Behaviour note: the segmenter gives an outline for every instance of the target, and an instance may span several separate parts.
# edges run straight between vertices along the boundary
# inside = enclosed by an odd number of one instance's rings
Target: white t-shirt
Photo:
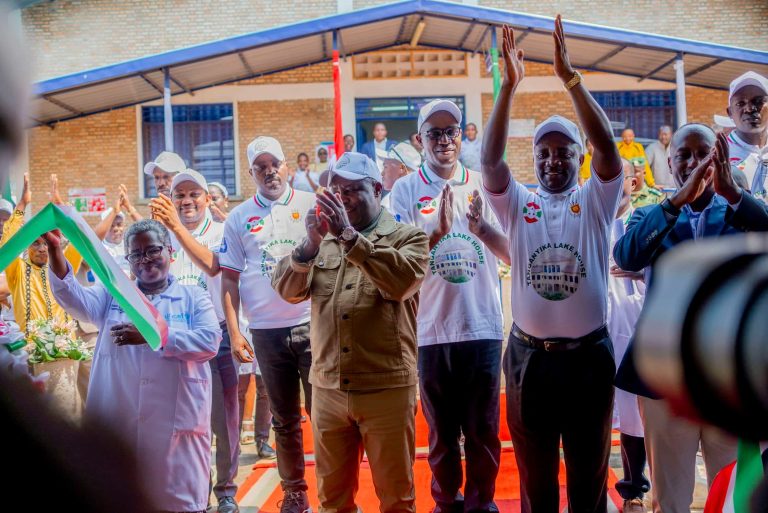
[[[610,225],[615,217],[622,192],[623,173],[608,182],[602,182],[593,171],[594,180],[587,180],[583,187],[576,186],[562,194],[548,194],[540,188],[534,193],[517,181],[512,181],[505,191],[498,194],[486,193],[489,202],[509,240],[511,264],[511,301],[512,315],[519,328],[530,335],[540,338],[568,337],[577,339],[605,325],[607,318],[607,282],[610,247],[608,238]]]
[[[272,288],[271,279],[274,267],[279,260],[289,255],[307,233],[304,222],[307,213],[315,207],[315,195],[288,187],[285,192],[277,201],[270,201],[257,193],[252,199],[245,201],[230,212],[225,224],[225,236],[219,256],[221,266],[240,273],[240,296],[242,308],[248,320],[250,329],[268,329],[295,326],[310,321],[310,301],[297,304],[291,304],[282,299]]]
[[[197,266],[182,247],[173,234],[171,234],[171,242],[172,250],[170,271],[176,278],[179,284],[199,286],[210,294],[217,318],[222,323],[225,319],[221,297],[221,274],[211,277]],[[196,241],[215,253],[219,252],[224,234],[224,223],[214,222],[208,210],[202,223],[191,234]]]
[[[727,137],[729,145],[729,154],[730,164],[741,170],[747,178],[747,182],[752,189],[751,193],[763,201],[767,201],[765,195],[756,194],[754,181],[756,173],[762,161],[766,161],[766,165],[768,165],[768,146],[762,147],[750,144],[742,140],[734,130]],[[763,187],[766,187],[764,182]]]
[[[307,178],[305,172],[301,170],[297,170],[294,178],[292,187],[296,190],[312,193],[315,193]],[[321,173],[316,171],[309,171],[310,177],[315,184],[319,186],[319,181]]]
[[[454,216],[451,231],[438,242],[429,254],[429,268],[421,289],[419,309],[417,317],[419,346],[485,339],[501,340],[503,336],[503,323],[499,292],[498,263],[492,252],[469,231],[466,215],[469,207],[469,198],[474,190],[483,193],[480,173],[469,170],[459,163],[450,182],[454,193]],[[424,164],[419,170],[397,180],[389,197],[396,220],[422,228],[429,235],[437,226],[441,194],[446,182]],[[487,218],[492,224],[498,225],[492,213],[486,209]]]

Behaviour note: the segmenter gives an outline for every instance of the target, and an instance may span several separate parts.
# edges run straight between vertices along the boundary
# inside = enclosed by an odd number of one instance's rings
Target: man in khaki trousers
[[[415,454],[415,429],[417,361],[416,317],[420,287],[425,275],[428,257],[428,238],[421,229],[398,223],[380,204],[382,189],[380,170],[372,160],[359,153],[347,152],[337,162],[330,176],[330,188],[317,196],[317,208],[306,216],[307,236],[290,255],[279,262],[273,274],[272,285],[287,302],[297,303],[311,298],[311,318],[312,362],[309,379],[313,386],[312,418],[320,508],[320,513],[354,513],[360,463],[365,452],[368,458],[382,513],[415,512],[413,469]]]

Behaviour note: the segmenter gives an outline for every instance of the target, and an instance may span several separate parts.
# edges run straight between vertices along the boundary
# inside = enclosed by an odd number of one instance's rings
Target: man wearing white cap
[[[768,176],[768,79],[754,72],[749,71],[732,81],[729,90],[729,104],[727,111],[735,126],[728,136],[730,159],[731,164],[745,173],[753,195],[768,203],[766,191]]]
[[[561,437],[567,476],[568,511],[606,512],[614,367],[612,342],[606,329],[609,234],[622,194],[622,165],[608,119],[569,62],[561,19],[557,17],[553,36],[555,45],[554,68],[570,97],[581,125],[594,147],[591,178],[580,187],[577,181],[584,150],[578,126],[563,117],[553,115],[535,128],[533,140],[533,160],[540,187],[533,193],[515,179],[503,157],[513,96],[524,75],[523,51],[516,49],[513,32],[507,25],[503,28],[504,80],[486,132],[483,150],[483,179],[490,203],[509,239],[511,257],[512,311],[514,322],[504,360],[508,420],[521,480],[522,512],[560,512],[558,474]]]
[[[427,267],[428,238],[421,230],[397,222],[380,204],[382,190],[380,170],[371,159],[361,153],[347,152],[340,157],[331,173],[329,188],[317,196],[317,210],[312,210],[306,217],[307,235],[291,255],[278,263],[272,281],[273,288],[288,302],[301,304],[311,298],[313,360],[310,375],[313,388],[312,426],[314,435],[320,513],[353,513],[358,511],[355,501],[362,454],[367,454],[381,513],[415,512],[414,482],[416,389],[417,375],[416,311],[419,304],[419,289]]]
[[[498,511],[494,501],[495,483],[500,461],[499,414],[501,355],[503,324],[499,290],[497,257],[509,262],[507,242],[492,213],[487,221],[482,215],[481,176],[479,172],[468,169],[460,162],[462,113],[455,103],[439,98],[423,106],[418,117],[418,140],[424,147],[425,161],[418,171],[399,180],[391,193],[392,210],[400,221],[422,228],[429,236],[429,269],[421,291],[424,300],[419,307],[418,322],[420,396],[429,429],[429,462],[433,475],[431,490],[436,513],[450,513]],[[462,433],[465,438],[466,480],[463,475],[459,439]],[[459,491],[465,480],[464,495]]]
[[[218,253],[224,250],[223,239],[225,225],[213,221],[209,208],[211,201],[206,180],[198,171],[187,169],[173,176],[170,188],[171,199],[162,194],[149,202],[153,217],[163,223],[171,233],[172,258],[170,271],[181,285],[199,286],[209,292],[222,332],[222,337],[217,356],[209,361],[212,379],[211,429],[216,439],[216,481],[213,485],[213,491],[218,500],[217,513],[237,513],[239,509],[234,498],[238,488],[234,481],[237,475],[239,452],[239,414],[237,369],[230,348],[230,339],[221,302],[221,279]]]
[[[153,178],[155,189],[158,195],[163,194],[170,197],[170,195],[172,181],[175,175],[184,171],[187,169],[185,162],[178,154],[167,151],[163,151],[152,161],[147,163],[144,168],[144,174]]]
[[[389,194],[393,188],[396,181],[410,173],[416,172],[422,163],[422,158],[418,151],[410,144],[402,141],[391,149],[383,161],[382,174],[382,185],[385,195],[381,202],[382,206],[392,213],[391,204],[391,195]]]
[[[293,189],[287,182],[288,170],[281,144],[272,137],[261,136],[253,140],[247,147],[249,171],[257,190],[255,195],[232,210],[225,224],[225,238],[220,256],[223,273],[223,303],[231,337],[233,354],[242,363],[252,362],[255,354],[268,395],[277,449],[277,464],[284,496],[280,507],[281,513],[302,513],[309,509],[302,437],[300,390],[303,386],[306,410],[311,411],[313,392],[308,379],[311,361],[310,342],[310,307],[308,303],[294,305],[287,302],[272,289],[270,282],[276,263],[292,252],[306,234],[304,219],[315,203],[313,194]],[[238,326],[238,311],[242,303],[253,343],[252,348]],[[259,454],[264,457],[269,446],[263,441],[264,447],[258,446]]]

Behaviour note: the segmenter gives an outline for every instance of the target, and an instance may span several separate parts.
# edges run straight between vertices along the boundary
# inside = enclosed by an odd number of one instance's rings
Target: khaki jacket
[[[367,236],[359,235],[352,249],[346,254],[338,241],[330,234],[325,237],[314,260],[304,263],[297,261],[293,255],[283,258],[276,267],[272,279],[273,288],[288,302],[296,303],[312,298],[310,331],[312,362],[309,381],[317,387],[344,390],[363,390],[393,388],[417,384],[417,352],[416,319],[420,289],[428,264],[428,238],[422,230],[396,222],[390,213],[384,209],[375,228]]]

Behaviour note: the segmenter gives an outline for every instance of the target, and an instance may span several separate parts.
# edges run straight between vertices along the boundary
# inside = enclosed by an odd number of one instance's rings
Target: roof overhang
[[[515,29],[519,45],[524,49],[527,61],[552,63],[552,18],[436,0],[408,0],[287,25],[132,60],[38,82],[34,86],[33,119],[34,124],[49,124],[151,101],[162,98],[165,68],[170,73],[172,94],[179,94],[328,61],[332,58],[333,33],[338,37],[338,47],[342,57],[409,43],[420,21],[426,21],[418,45],[476,53],[489,47],[491,30],[499,31],[504,23]],[[768,52],[740,48],[581,23],[565,21],[564,25],[572,64],[578,68],[637,77],[639,81],[650,79],[675,82],[675,73],[672,64],[679,56],[685,60],[686,84],[725,90],[733,78],[749,70],[768,76]]]

